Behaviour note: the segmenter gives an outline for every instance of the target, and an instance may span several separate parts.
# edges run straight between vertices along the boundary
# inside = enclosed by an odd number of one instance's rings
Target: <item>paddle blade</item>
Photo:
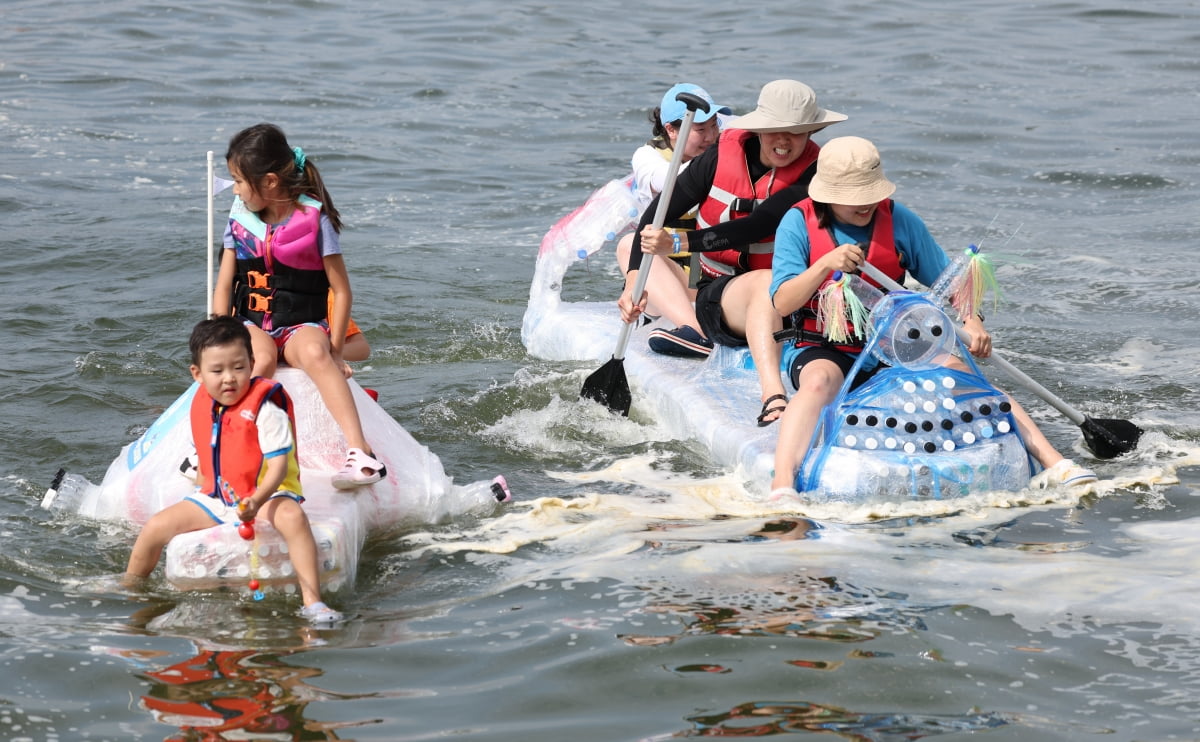
[[[1126,420],[1118,419],[1096,419],[1087,416],[1080,427],[1088,447],[1099,459],[1110,459],[1135,449],[1143,431],[1138,426]]]
[[[581,397],[591,399],[627,417],[631,407],[632,397],[622,360],[614,357],[586,379],[581,391]]]

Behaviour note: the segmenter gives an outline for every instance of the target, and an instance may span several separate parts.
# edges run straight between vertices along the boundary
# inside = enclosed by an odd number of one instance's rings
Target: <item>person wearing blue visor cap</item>
[[[646,195],[652,198],[661,191],[683,119],[688,109],[677,97],[680,93],[689,93],[700,97],[709,104],[709,111],[697,110],[689,136],[684,148],[682,160],[684,164],[705,151],[717,141],[720,131],[718,114],[731,115],[731,109],[717,104],[703,87],[689,83],[678,83],[670,88],[663,97],[659,106],[651,111],[649,117],[652,128],[652,137],[635,152],[631,161],[638,189],[647,191]]]
[[[676,98],[681,92],[696,95],[710,104],[708,112],[697,108],[687,140],[683,145],[681,169],[715,143],[720,135],[720,115],[732,115],[730,107],[718,105],[706,90],[692,83],[676,83],[665,93],[659,106],[651,111],[649,117],[652,127],[651,139],[636,150],[631,160],[636,187],[643,202],[648,202],[662,190],[683,119],[687,112],[687,106]],[[677,327],[698,327],[694,310],[695,289],[691,287],[687,268],[691,258],[690,253],[681,252],[653,267],[647,281],[651,314],[663,316]],[[706,357],[713,347],[702,335],[696,334],[681,352],[694,357]],[[633,236],[628,233],[617,244],[617,255],[622,271],[628,265]],[[671,231],[692,229],[695,225],[695,213],[689,213],[665,226]]]
[[[660,118],[663,122],[680,123],[686,114],[687,109],[684,103],[676,98],[681,93],[687,93],[695,95],[706,101],[709,105],[709,111],[697,109],[694,119],[694,123],[703,123],[715,117],[719,114],[732,115],[732,110],[726,106],[719,106],[705,90],[697,85],[689,83],[678,83],[670,88],[663,97],[659,108]]]

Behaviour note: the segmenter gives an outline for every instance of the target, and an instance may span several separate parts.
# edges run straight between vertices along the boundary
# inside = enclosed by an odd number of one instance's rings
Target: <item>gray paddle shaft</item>
[[[1011,376],[1058,410],[1078,426],[1085,422],[1085,416],[1013,365],[993,349],[991,356],[986,360],[999,367]],[[881,286],[891,291],[904,290],[904,287],[883,273],[876,267],[864,261],[859,269],[874,280]],[[956,327],[956,333],[960,339],[969,344],[970,338],[963,328]]]
[[[664,186],[658,197],[658,201],[652,224],[655,229],[661,229],[663,225],[679,169],[682,163],[682,157],[697,108],[706,112],[710,109],[706,100],[690,93],[679,93],[675,99],[687,105],[687,111],[681,123],[673,153],[665,179]],[[644,254],[632,293],[633,302],[635,306],[642,300],[654,254]],[[623,360],[634,323],[624,323],[621,329],[613,359]]]

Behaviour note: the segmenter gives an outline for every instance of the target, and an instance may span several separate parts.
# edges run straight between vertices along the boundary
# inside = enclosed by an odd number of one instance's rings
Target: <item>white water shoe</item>
[[[775,503],[784,500],[788,499],[801,500],[800,493],[793,487],[785,487],[773,488],[769,495],[769,502]]]
[[[344,615],[340,612],[327,606],[324,602],[319,601],[308,606],[303,607],[300,611],[300,616],[306,619],[311,623],[315,625],[331,625],[339,623],[344,620]]]
[[[332,478],[332,485],[338,489],[351,489],[372,484],[384,478],[387,474],[386,466],[372,456],[357,448],[352,448],[348,451],[346,463]]]
[[[1069,459],[1064,459],[1031,479],[1030,486],[1039,489],[1044,489],[1052,487],[1071,487],[1089,484],[1098,480],[1094,472],[1077,464]]]

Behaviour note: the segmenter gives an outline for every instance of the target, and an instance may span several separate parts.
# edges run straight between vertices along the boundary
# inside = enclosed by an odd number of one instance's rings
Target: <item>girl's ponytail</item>
[[[306,161],[302,167],[298,168],[298,178],[301,184],[301,191],[314,198],[322,203],[322,213],[327,216],[335,231],[340,232],[342,226],[339,213],[333,203],[332,197],[326,188],[316,166],[310,161]]]

